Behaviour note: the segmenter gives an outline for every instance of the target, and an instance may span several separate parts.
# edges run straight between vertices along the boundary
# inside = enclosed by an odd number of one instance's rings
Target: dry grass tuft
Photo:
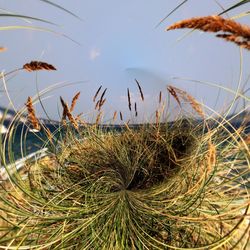
[[[25,104],[26,108],[27,106],[28,114],[28,121],[30,122],[34,129],[39,130],[41,129],[41,127],[39,123],[39,121],[36,116],[35,114],[35,110],[33,106],[32,99],[31,97],[28,97],[27,102]]]
[[[240,24],[235,21],[230,19],[226,19],[220,16],[214,16],[196,17],[194,18],[183,20],[173,24],[166,29],[167,31],[175,29],[181,29],[186,28],[197,29],[201,30],[205,32],[212,32],[216,33],[219,32],[223,32],[222,34],[218,34],[217,37],[222,38],[228,41],[233,42],[239,46],[244,47],[242,48],[250,49],[250,28],[249,26]]]
[[[23,69],[24,69],[30,72],[33,71],[44,70],[48,70],[48,71],[52,70],[56,70],[56,68],[52,65],[45,62],[36,61],[32,61],[29,63],[25,63],[27,64],[23,65]]]

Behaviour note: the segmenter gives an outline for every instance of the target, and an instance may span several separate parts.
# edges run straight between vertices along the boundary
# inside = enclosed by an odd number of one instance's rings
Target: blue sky
[[[0,25],[32,25],[51,29],[58,33],[63,33],[80,43],[79,45],[62,36],[47,32],[24,30],[1,31],[1,46],[5,46],[9,49],[0,55],[1,59],[1,69],[7,72],[19,67],[32,60],[40,60],[53,64],[59,70],[55,72],[44,72],[32,73],[20,72],[7,82],[7,86],[14,104],[17,109],[22,107],[27,97],[37,94],[37,86],[40,91],[58,82],[76,83],[66,87],[58,88],[45,95],[44,105],[51,118],[58,119],[59,96],[63,96],[69,103],[76,91],[81,91],[81,97],[75,112],[84,112],[90,117],[94,116],[92,98],[98,87],[102,84],[104,88],[108,88],[107,95],[107,102],[105,106],[106,119],[111,116],[114,110],[121,111],[129,115],[126,99],[126,89],[130,88],[133,101],[137,101],[141,118],[152,116],[157,106],[158,94],[161,89],[166,96],[166,85],[171,84],[186,90],[196,98],[210,107],[221,111],[234,96],[206,85],[182,80],[173,79],[173,77],[187,78],[202,81],[210,81],[233,89],[237,88],[240,71],[240,49],[234,45],[215,38],[213,34],[207,34],[197,31],[185,36],[188,30],[182,30],[165,32],[165,28],[174,22],[195,16],[202,16],[215,14],[221,11],[221,7],[214,1],[208,0],[198,1],[190,0],[156,29],[157,23],[181,1],[161,0],[156,1],[134,0],[119,1],[115,0],[69,0],[54,1],[78,15],[82,20],[73,17],[60,10],[45,4],[38,0],[15,0],[7,1],[1,0],[0,8],[17,13],[46,19],[61,25],[57,27],[37,22],[28,23],[20,19],[0,18]],[[250,53],[243,50],[242,85],[249,75]],[[143,87],[147,102],[141,104],[134,78],[138,79]],[[1,98],[1,106],[7,106],[9,101],[2,93]],[[227,7],[236,1],[220,0],[220,4]],[[250,24],[249,17],[243,17],[238,20],[243,23]],[[44,116],[40,105],[38,103],[37,110],[39,116]],[[232,16],[247,8],[249,4],[240,10],[228,13]]]

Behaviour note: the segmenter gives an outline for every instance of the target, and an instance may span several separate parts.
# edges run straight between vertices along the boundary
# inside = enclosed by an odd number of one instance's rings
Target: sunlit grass
[[[243,124],[236,130],[225,117],[209,117],[204,120],[193,117],[183,109],[183,116],[177,117],[175,121],[168,122],[168,114],[162,112],[159,122],[134,126],[126,124],[111,130],[97,124],[82,123],[77,132],[70,122],[64,123],[48,138],[44,140],[44,147],[48,148],[46,157],[36,161],[27,162],[20,172],[13,172],[13,165],[9,181],[2,183],[3,188],[1,192],[2,213],[1,244],[3,248],[14,249],[50,249],[245,249],[249,241],[249,153],[249,141]],[[13,122],[8,139],[11,142],[15,134],[15,122]],[[9,157],[12,158],[10,143],[3,144],[9,146]]]
[[[151,122],[146,121],[136,126],[122,119],[117,126],[115,119],[111,120],[111,127],[102,126],[103,112],[101,103],[105,100],[100,97],[99,110],[96,118],[91,123],[81,120],[81,116],[72,115],[65,102],[61,123],[53,131],[48,129],[45,124],[40,123],[41,133],[34,133],[41,142],[41,148],[47,155],[39,159],[33,158],[26,161],[22,168],[17,170],[16,156],[13,148],[17,131],[20,126],[20,121],[25,111],[25,107],[19,111],[9,125],[7,136],[0,136],[1,146],[1,161],[8,179],[1,182],[0,205],[0,249],[177,249],[248,249],[250,239],[249,200],[250,153],[249,120],[235,127],[227,116],[239,98],[249,103],[249,98],[242,93],[220,87],[236,95],[225,116],[200,104],[185,91],[172,87],[171,98],[179,103],[181,115],[170,121],[174,108],[170,105],[167,109],[161,101]],[[27,139],[32,123],[26,122],[22,127],[20,141],[22,158],[27,156]],[[56,84],[28,99],[33,106],[47,93],[55,88],[59,91],[60,85]],[[46,30],[32,26],[7,26],[0,29],[24,29]],[[46,22],[45,20],[14,14],[13,17]],[[62,7],[49,1],[40,0],[71,14],[76,15]],[[192,111],[188,113],[183,102],[187,102]],[[234,8],[249,1],[240,1]],[[181,7],[186,1],[182,1],[174,11]],[[130,94],[128,90],[129,107],[131,112]],[[202,117],[196,118],[194,110]],[[72,126],[72,121],[77,122],[77,126]],[[207,83],[212,86],[219,86]]]

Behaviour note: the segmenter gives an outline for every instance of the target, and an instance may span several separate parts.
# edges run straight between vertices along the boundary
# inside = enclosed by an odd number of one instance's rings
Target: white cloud
[[[101,55],[100,50],[97,48],[92,48],[89,53],[89,58],[92,62],[93,61],[98,57]]]

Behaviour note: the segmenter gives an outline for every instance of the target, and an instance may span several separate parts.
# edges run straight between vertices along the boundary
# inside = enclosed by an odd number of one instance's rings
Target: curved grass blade
[[[38,21],[53,25],[59,26],[59,25],[54,23],[47,20],[34,17],[24,15],[14,14],[0,14],[0,17],[10,17],[21,18],[28,19],[36,21]]]
[[[15,25],[17,26],[13,25],[15,26],[3,26],[1,27],[0,25],[0,31],[13,30],[18,30],[20,29],[29,30],[42,31],[52,33],[56,35],[62,36],[66,38],[79,45],[81,45],[80,43],[74,40],[68,36],[62,33],[59,33],[50,29],[34,26],[29,26]]]
[[[241,1],[236,4],[235,4],[232,6],[228,8],[219,14],[220,15],[222,15],[230,11],[243,5],[250,2],[250,0],[243,0]]]
[[[185,0],[177,6],[166,16],[162,19],[160,21],[155,27],[156,28],[158,28],[167,18],[177,10],[189,0]]]
[[[51,5],[64,11],[65,12],[66,12],[71,15],[77,18],[78,19],[83,20],[81,18],[72,12],[66,9],[60,5],[57,4],[47,0],[39,0],[43,2]]]

